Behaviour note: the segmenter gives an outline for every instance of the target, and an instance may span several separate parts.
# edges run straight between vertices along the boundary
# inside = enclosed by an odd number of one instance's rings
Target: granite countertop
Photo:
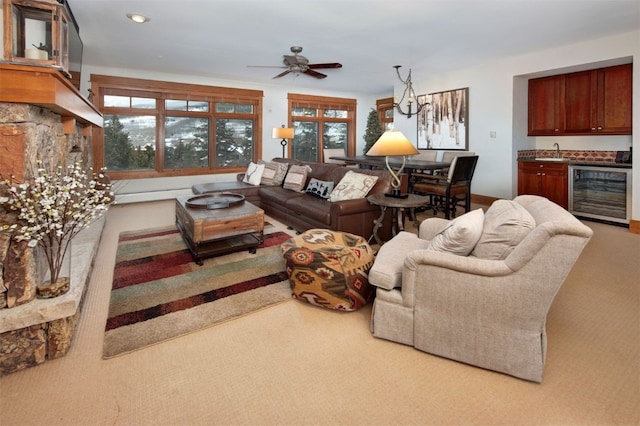
[[[632,168],[632,164],[628,163],[616,163],[615,160],[617,153],[616,151],[593,151],[561,150],[559,153],[561,158],[557,158],[558,152],[555,150],[546,150],[539,149],[535,150],[530,150],[518,151],[517,161],[532,161],[547,162],[551,164],[555,163],[584,166],[606,167],[617,168]]]
[[[604,161],[592,161],[576,159],[565,158],[561,160],[538,158],[526,158],[524,159],[518,159],[518,161],[529,162],[544,162],[552,164],[556,163],[573,165],[588,166],[606,167],[615,168],[632,168],[632,164],[626,163],[619,163]]]

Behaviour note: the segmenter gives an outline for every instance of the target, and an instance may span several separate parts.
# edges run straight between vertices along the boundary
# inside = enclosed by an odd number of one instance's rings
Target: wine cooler
[[[577,217],[594,219],[628,225],[630,220],[631,210],[631,169],[610,167],[569,165],[569,211]]]

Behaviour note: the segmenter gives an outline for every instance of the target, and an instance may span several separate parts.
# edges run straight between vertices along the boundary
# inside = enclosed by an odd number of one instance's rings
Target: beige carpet
[[[107,312],[117,237],[120,231],[167,225],[173,223],[173,202],[137,204],[111,208],[74,344],[66,357],[0,378],[0,425],[33,425],[286,424],[475,424],[640,425],[640,294],[638,285],[640,270],[640,237],[623,228],[586,221],[596,233],[552,305],[547,324],[549,349],[543,384],[534,384],[426,354],[409,347],[371,337],[369,330],[370,309],[346,313],[323,310],[292,300],[234,320],[117,358],[102,360],[102,339]]]

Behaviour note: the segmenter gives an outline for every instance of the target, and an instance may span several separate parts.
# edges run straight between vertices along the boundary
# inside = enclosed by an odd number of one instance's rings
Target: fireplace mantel
[[[65,133],[72,133],[76,123],[83,125],[86,137],[88,136],[92,126],[103,127],[103,117],[93,104],[80,94],[70,81],[55,68],[0,63],[0,102],[32,104],[48,109],[60,115],[65,129]]]

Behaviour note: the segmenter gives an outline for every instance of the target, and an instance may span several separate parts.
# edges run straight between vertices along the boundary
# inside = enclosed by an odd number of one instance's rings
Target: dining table
[[[408,188],[410,193],[415,181],[413,174],[422,172],[431,174],[437,170],[447,169],[451,163],[447,162],[412,159],[408,157],[405,162],[403,172],[407,174]],[[385,157],[371,156],[362,155],[360,156],[332,156],[331,159],[343,161],[347,164],[355,164],[362,168],[366,168],[370,169],[375,168],[387,168]],[[389,157],[389,165],[393,168],[395,173],[402,165],[402,159],[399,157]]]

